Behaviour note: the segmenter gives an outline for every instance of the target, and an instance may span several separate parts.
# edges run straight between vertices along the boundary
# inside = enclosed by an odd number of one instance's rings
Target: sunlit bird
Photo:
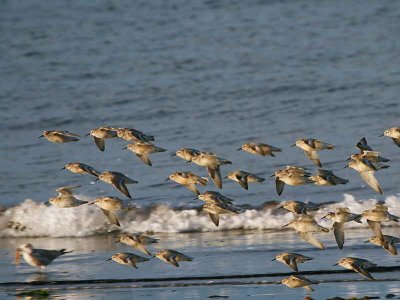
[[[78,134],[72,133],[68,131],[52,130],[48,130],[43,132],[43,134],[39,136],[39,138],[44,137],[49,141],[55,143],[64,143],[78,141],[80,136]]]
[[[317,139],[310,138],[308,139],[301,139],[297,140],[295,144],[291,146],[293,147],[296,146],[302,149],[304,152],[313,163],[320,167],[322,167],[317,151],[326,149],[331,150],[335,148],[335,146],[334,145],[323,142]]]

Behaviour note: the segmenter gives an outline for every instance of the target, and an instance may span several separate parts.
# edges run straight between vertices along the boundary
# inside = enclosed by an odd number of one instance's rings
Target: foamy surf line
[[[121,212],[119,216],[122,226],[121,228],[108,224],[106,218],[96,206],[83,205],[79,207],[62,209],[45,205],[29,199],[19,205],[11,207],[0,215],[0,237],[79,237],[103,234],[122,230],[128,232],[143,232],[166,233],[222,231],[233,230],[279,230],[294,217],[291,213],[275,209],[280,202],[269,202],[257,207],[244,205],[241,213],[237,215],[222,215],[219,227],[214,226],[207,213],[198,208],[176,208],[166,205],[160,205],[146,206],[133,210]],[[372,208],[379,201],[375,199],[355,199],[353,195],[345,194],[343,200],[339,202],[322,204],[315,217],[322,226],[330,226],[332,222],[321,218],[329,211],[333,211],[338,207],[348,207],[353,213],[360,213],[364,210]],[[400,198],[396,196],[387,196],[383,203],[388,206],[391,213],[395,215],[400,215]],[[346,228],[354,228],[367,227],[366,221],[361,224],[350,222],[346,224]],[[87,200],[93,200],[81,195],[80,199]],[[396,222],[390,225],[400,226]]]

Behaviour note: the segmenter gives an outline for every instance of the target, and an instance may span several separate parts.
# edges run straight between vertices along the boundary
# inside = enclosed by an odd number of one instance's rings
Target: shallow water
[[[379,136],[386,128],[399,125],[400,74],[398,67],[400,16],[400,3],[393,1],[325,1],[198,1],[189,5],[186,1],[100,1],[92,2],[16,1],[2,0],[0,4],[0,162],[0,205],[9,207],[0,217],[0,256],[1,282],[25,282],[39,278],[27,265],[10,265],[15,247],[31,241],[36,247],[70,249],[75,251],[52,264],[45,281],[204,276],[288,272],[284,265],[270,263],[270,259],[279,251],[294,250],[316,257],[315,264],[302,264],[304,270],[325,270],[343,255],[356,255],[386,266],[399,264],[398,258],[388,256],[382,249],[362,243],[372,234],[362,226],[348,231],[345,250],[338,251],[330,233],[326,251],[316,251],[303,243],[290,231],[269,231],[279,229],[292,217],[275,211],[270,201],[295,200],[337,204],[323,205],[318,217],[338,205],[349,206],[355,213],[370,208],[378,201],[385,201],[392,213],[399,215],[399,148],[388,138]],[[90,200],[105,195],[122,196],[111,187],[101,182],[91,184],[92,178],[59,170],[66,164],[78,160],[101,170],[121,171],[140,183],[128,187],[140,209],[120,216],[125,231],[151,231],[162,240],[161,246],[179,250],[196,258],[177,269],[153,260],[132,270],[104,260],[123,247],[114,244],[116,228],[107,225],[101,212],[92,207],[58,210],[43,205],[59,186],[79,184],[78,198]],[[206,177],[206,170],[169,155],[182,146],[214,152],[232,161],[232,165],[222,167],[222,174],[239,168],[268,178],[261,184],[252,184],[247,192],[234,182],[224,181],[223,193],[249,208],[238,216],[222,218],[220,227],[216,228],[204,213],[198,211],[200,204],[187,189],[164,180],[171,172],[189,170]],[[70,291],[63,286],[53,296],[70,299],[109,298],[203,298],[213,295],[226,295],[232,298],[297,297],[305,292],[250,280],[246,283],[176,287],[139,287],[133,290],[131,284],[90,285],[88,290],[75,283]],[[350,184],[325,188],[316,186],[286,187],[281,197],[276,195],[274,181],[268,177],[276,170],[287,165],[298,165],[316,169],[300,149],[289,147],[300,137],[319,138],[336,146],[335,151],[320,151],[323,166],[350,180]],[[155,144],[169,150],[152,156],[153,167],[145,166],[132,152],[121,150],[127,144],[119,139],[107,140],[105,153],[99,152],[90,137],[84,137],[78,142],[59,145],[37,138],[45,129],[61,129],[85,135],[90,129],[104,125],[132,127],[156,136]],[[365,185],[354,170],[343,168],[357,141],[364,135],[374,149],[391,159],[389,168],[375,173],[386,195],[381,196]],[[358,274],[343,274],[339,277],[352,282],[322,282],[316,289],[315,298],[330,297],[343,288],[345,295],[385,295],[385,291],[400,294],[397,281],[359,282]],[[274,157],[259,157],[234,150],[247,141],[265,142],[284,149]],[[399,272],[375,274],[378,279],[398,278]],[[0,285],[3,295],[13,295],[14,286]],[[385,233],[399,236],[399,227],[384,228]],[[203,191],[215,189],[211,182]],[[277,279],[265,278],[268,283]]]

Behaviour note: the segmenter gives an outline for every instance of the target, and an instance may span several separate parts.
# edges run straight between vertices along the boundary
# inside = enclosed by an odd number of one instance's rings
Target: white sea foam
[[[178,209],[163,205],[148,207],[144,207],[134,210],[121,213],[119,217],[122,225],[121,229],[113,225],[109,225],[104,215],[96,206],[83,205],[75,208],[62,209],[46,205],[30,200],[25,200],[22,204],[9,208],[0,217],[0,236],[23,236],[78,237],[101,234],[112,231],[123,230],[129,232],[167,232],[171,233],[182,232],[207,231],[246,229],[262,230],[267,229],[280,229],[293,218],[292,213],[286,213],[270,208],[254,208],[246,209],[238,215],[220,215],[220,224],[217,228],[211,221],[207,213],[195,208]],[[349,207],[352,212],[358,213],[371,208],[377,203],[377,199],[357,200],[351,195],[345,193],[343,201],[323,205],[315,215],[319,223],[324,226],[330,226],[332,221],[319,219],[329,211],[334,211],[336,207]],[[395,196],[388,196],[384,201],[393,215],[400,215],[400,198]],[[367,227],[366,223],[360,224],[350,221],[346,227]],[[390,225],[396,225],[392,221]]]

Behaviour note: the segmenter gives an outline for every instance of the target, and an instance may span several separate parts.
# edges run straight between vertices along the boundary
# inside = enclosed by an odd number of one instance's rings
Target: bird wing
[[[285,184],[285,183],[278,178],[276,178],[275,181],[277,194],[280,196],[282,194]]]
[[[380,223],[381,222],[370,221],[372,220],[367,220],[367,222],[369,226],[372,230],[374,232],[375,236],[379,237],[382,242],[384,239],[381,228]]]
[[[284,260],[287,265],[296,272],[298,272],[298,268],[296,260],[296,257],[285,257]]]
[[[61,197],[59,196],[73,196],[72,188],[76,188],[81,186],[64,186],[66,187],[61,187],[55,190],[60,194],[57,196]]]
[[[248,190],[248,180],[247,176],[242,176],[237,174],[235,177],[236,177],[240,185],[246,190]]]
[[[400,147],[400,138],[392,138],[393,142],[398,146]]]
[[[194,193],[198,195],[200,195],[200,193],[196,186],[197,185],[190,183],[192,184],[188,184],[184,185],[185,187]]]
[[[325,245],[324,245],[314,237],[311,233],[303,232],[299,232],[299,236],[304,240],[313,245],[321,249],[325,249]]]
[[[397,249],[395,245],[396,244],[390,243],[384,243],[383,246],[384,249],[388,252],[393,255],[397,255],[398,254]]]
[[[132,199],[132,198],[125,184],[125,182],[124,178],[116,178],[112,179],[112,185],[122,193],[129,198]]]
[[[355,271],[365,277],[371,280],[375,280],[368,271],[367,271],[360,265],[356,263],[354,263],[352,264],[354,271]]]
[[[152,255],[147,249],[145,246],[139,243],[137,243],[135,248],[140,251],[150,256]]]
[[[96,145],[100,151],[104,151],[105,149],[105,139],[94,137],[93,138]]]
[[[338,245],[340,249],[342,249],[344,244],[345,237],[344,230],[344,223],[335,222],[333,225],[334,233],[335,238]]]
[[[322,165],[319,158],[317,151],[308,151],[304,150],[304,153],[308,156],[311,161],[313,161],[313,163],[320,167],[322,167]]]
[[[377,192],[383,195],[383,192],[379,184],[379,183],[374,176],[374,171],[366,171],[362,172],[359,172],[360,175],[365,182],[373,189]]]
[[[119,220],[117,218],[115,214],[116,213],[111,212],[107,210],[105,210],[101,208],[101,209],[104,214],[112,224],[114,224],[118,226],[120,226]]]
[[[85,166],[82,166],[83,170],[87,173],[92,175],[96,177],[98,177],[101,172],[99,172],[92,167],[87,165],[83,165]]]
[[[314,290],[311,286],[307,285],[303,286],[303,288],[307,290],[309,292],[313,292]]]
[[[217,214],[209,213],[209,215],[213,223],[218,227],[219,225],[219,215]]]
[[[139,158],[147,165],[152,166],[152,164],[148,155],[149,154],[136,154],[138,158]]]
[[[207,167],[207,170],[211,179],[212,179],[216,186],[217,187],[220,189],[222,189],[222,180],[219,166],[214,167],[216,168]]]

